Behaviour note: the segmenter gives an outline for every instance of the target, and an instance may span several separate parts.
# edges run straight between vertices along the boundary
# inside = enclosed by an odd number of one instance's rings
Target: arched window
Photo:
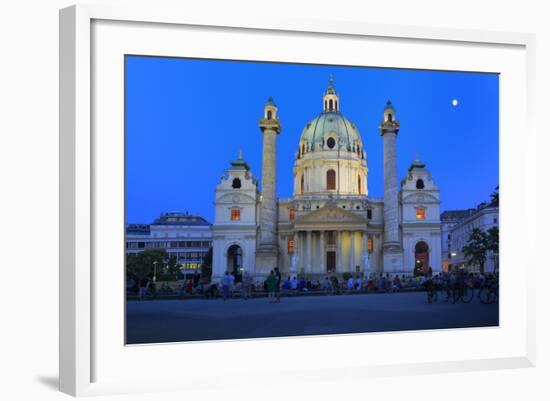
[[[327,141],[327,146],[331,149],[333,149],[334,148],[336,143],[334,138],[330,137],[329,137]]]
[[[418,179],[416,182],[416,188],[419,189],[424,189],[424,181],[422,179]]]
[[[327,103],[326,99],[324,103],[325,109],[326,111],[327,108]]]
[[[302,156],[305,152],[305,144],[302,144]]]
[[[237,189],[241,188],[241,182],[239,178],[234,178],[232,184],[232,188]]]
[[[332,111],[333,109],[333,101],[331,98],[329,101],[329,110]]]
[[[388,116],[388,121],[391,122],[393,121],[393,117],[392,113],[389,113]]]
[[[338,108],[338,101],[335,100],[335,109],[337,112]]]
[[[362,177],[358,176],[358,194],[361,194],[361,178]]]
[[[303,194],[304,194],[304,175],[302,175],[301,178],[300,189],[300,193]]]
[[[326,176],[326,184],[327,190],[335,190],[336,188],[336,175],[334,170],[331,169],[327,171]]]
[[[267,119],[270,120],[272,119],[272,112],[273,111],[269,110],[267,112]]]

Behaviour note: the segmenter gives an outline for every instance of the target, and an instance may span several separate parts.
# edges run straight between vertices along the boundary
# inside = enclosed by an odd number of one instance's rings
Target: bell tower
[[[276,184],[276,139],[281,131],[281,126],[277,114],[277,107],[271,96],[267,101],[264,107],[264,115],[259,121],[259,126],[262,133],[262,172],[261,191],[260,216],[259,239],[257,242],[256,261],[256,272],[262,274],[269,274],[270,270],[277,266],[278,254],[277,211]]]

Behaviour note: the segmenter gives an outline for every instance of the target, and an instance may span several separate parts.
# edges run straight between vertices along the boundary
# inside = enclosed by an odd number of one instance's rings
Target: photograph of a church
[[[383,199],[369,196],[369,178],[368,157],[363,139],[356,125],[344,116],[345,98],[341,100],[332,78],[323,94],[319,114],[305,123],[294,152],[294,178],[292,198],[278,198],[276,166],[278,136],[285,135],[275,100],[268,98],[258,123],[262,139],[262,164],[261,181],[256,177],[241,151],[224,173],[215,193],[215,218],[213,226],[213,279],[220,279],[225,273],[242,274],[245,270],[257,278],[265,279],[276,266],[286,276],[305,275],[312,279],[320,279],[326,275],[347,273],[364,276],[372,274],[412,275],[415,271],[436,273],[442,270],[441,251],[440,195],[435,179],[425,163],[417,158],[411,161],[406,176],[398,176],[397,165],[400,124],[398,109],[389,101],[380,107],[379,139],[383,144]]]
[[[358,333],[499,326],[499,74],[356,66],[127,55],[125,65],[125,216],[126,342],[130,344]]]

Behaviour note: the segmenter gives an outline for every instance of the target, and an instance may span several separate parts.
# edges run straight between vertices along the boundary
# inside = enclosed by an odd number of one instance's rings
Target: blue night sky
[[[328,84],[329,74],[333,74],[335,87],[340,97],[340,112],[358,126],[367,155],[369,197],[383,197],[383,149],[378,127],[386,101],[391,99],[401,124],[398,140],[398,171],[400,180],[417,154],[425,162],[441,192],[441,211],[474,207],[486,199],[498,184],[499,172],[498,111],[499,79],[497,74],[489,74],[352,67],[265,63],[126,56],[126,165],[127,223],[151,223],[161,212],[178,211],[201,215],[212,222],[214,217],[214,191],[222,173],[236,157],[240,147],[256,178],[261,178],[261,134],[258,124],[266,99],[272,95],[279,109],[278,113],[283,129],[278,138],[277,171],[277,192],[280,197],[292,196],[294,154],[304,125],[322,111],[322,95]],[[459,100],[456,108],[452,104],[453,99]]]

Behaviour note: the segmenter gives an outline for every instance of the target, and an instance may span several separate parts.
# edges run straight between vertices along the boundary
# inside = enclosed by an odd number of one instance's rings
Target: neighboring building
[[[475,209],[468,209],[464,210],[456,210],[446,211],[442,213],[440,218],[441,222],[441,235],[442,243],[441,247],[442,251],[442,270],[445,272],[449,271],[452,257],[451,234],[451,230],[457,223],[471,215],[475,212]]]
[[[397,141],[400,125],[391,102],[387,103],[379,129],[384,145],[384,198],[380,199],[368,197],[367,157],[362,139],[356,126],[340,112],[340,99],[331,81],[323,97],[323,111],[307,123],[302,132],[295,154],[293,197],[280,199],[276,198],[276,138],[282,132],[276,105],[270,97],[264,108],[264,114],[259,123],[263,138],[261,194],[258,181],[252,174],[241,153],[224,174],[215,192],[215,221],[213,227],[213,277],[218,279],[227,271],[239,273],[243,268],[259,278],[267,276],[270,270],[278,266],[284,275],[304,274],[311,278],[322,277],[329,273],[386,273],[411,274],[416,266],[426,271],[431,266],[434,272],[441,271],[441,239],[439,202],[439,191],[424,163],[416,160],[412,163],[407,175],[400,183],[397,174]]]
[[[136,224],[128,224],[126,231],[126,254],[138,253],[148,249],[165,249],[169,257],[176,257],[176,263],[180,266],[182,273],[192,273],[200,269],[204,258],[212,245],[212,225],[202,217],[191,215],[187,213],[164,213],[150,225]]]
[[[468,266],[464,255],[462,251],[463,247],[468,243],[470,235],[473,229],[477,228],[485,232],[494,227],[499,227],[499,207],[484,203],[482,203],[475,209],[471,209],[460,211],[444,212],[441,217],[443,224],[450,219],[449,215],[455,213],[458,220],[452,225],[448,224],[446,242],[442,244],[447,246],[448,254],[448,267],[466,268],[467,270],[476,272],[480,270],[480,266]],[[498,270],[498,256],[488,251],[484,268],[485,272],[493,272]]]

